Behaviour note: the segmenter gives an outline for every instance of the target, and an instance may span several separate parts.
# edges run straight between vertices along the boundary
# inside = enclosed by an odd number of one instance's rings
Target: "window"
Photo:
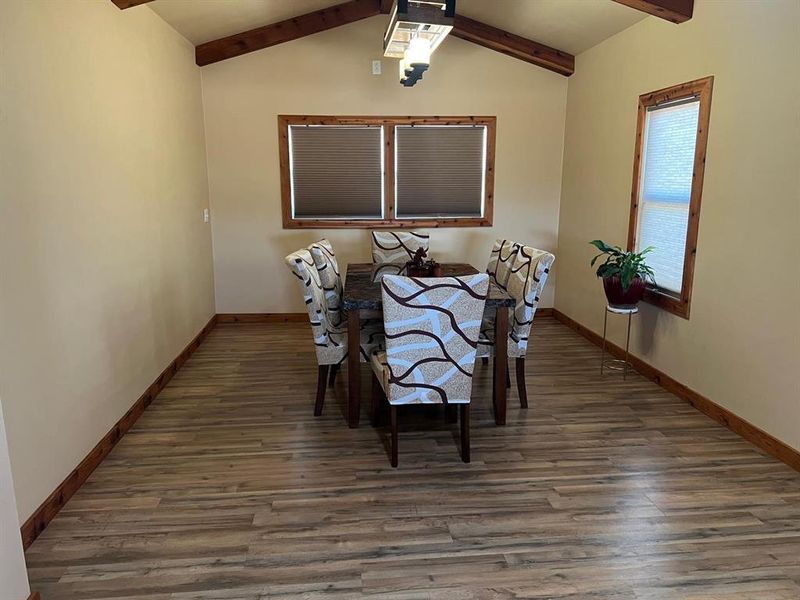
[[[345,218],[382,218],[383,162],[382,128],[373,126],[313,126],[289,125],[291,189],[293,213],[296,218],[323,218],[329,214],[332,206],[336,206],[339,216]]]
[[[685,318],[689,315],[705,160],[713,76],[640,96],[639,103],[628,247],[637,251],[651,246],[655,249],[648,256],[648,263],[655,271],[656,285],[648,287],[645,300]]]
[[[278,116],[283,220],[284,228],[350,228],[470,226],[492,225],[495,129],[496,119],[491,117],[334,117]]]

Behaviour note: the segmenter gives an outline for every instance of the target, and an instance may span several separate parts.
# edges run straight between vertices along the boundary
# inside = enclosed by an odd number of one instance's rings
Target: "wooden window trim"
[[[282,215],[284,229],[308,229],[327,228],[344,229],[367,228],[371,229],[392,228],[488,227],[493,224],[493,209],[494,171],[496,136],[496,116],[463,116],[449,117],[427,116],[320,116],[278,115],[278,126]],[[296,219],[292,216],[288,130],[290,125],[378,125],[383,127],[385,144],[384,177],[384,219]],[[487,127],[487,136],[484,209],[483,217],[472,217],[425,219],[396,219],[395,212],[394,133],[396,125],[482,125]]]
[[[648,107],[696,96],[700,101],[697,135],[689,209],[689,214],[683,271],[682,288],[680,294],[673,294],[653,286],[648,286],[644,296],[645,301],[685,319],[689,318],[691,301],[705,165],[713,83],[713,75],[639,96],[638,112],[628,237],[628,250],[635,250],[639,204],[641,165],[643,151],[645,122]]]

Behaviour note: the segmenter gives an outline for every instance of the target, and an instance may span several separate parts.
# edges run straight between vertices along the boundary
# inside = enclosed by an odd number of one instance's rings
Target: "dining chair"
[[[530,332],[536,310],[551,267],[555,259],[554,255],[548,252],[506,240],[496,240],[490,256],[487,272],[493,283],[508,293],[516,302],[512,317],[509,324],[508,357],[515,359],[516,379],[521,408],[528,408],[525,378],[525,360]],[[494,356],[495,339],[494,332],[495,313],[487,312],[483,317],[477,355],[487,362],[489,357]]]
[[[321,415],[324,402],[326,383],[330,367],[338,367],[347,359],[347,329],[340,324],[334,324],[324,288],[317,268],[311,253],[308,249],[302,249],[286,256],[284,261],[298,279],[308,313],[313,334],[318,365],[318,379],[314,413],[315,417]],[[382,323],[363,324],[360,334],[360,362],[368,362],[371,354],[383,348],[383,338]]]
[[[461,457],[464,462],[470,462],[469,415],[473,371],[482,316],[488,289],[489,277],[486,273],[465,276],[434,278],[411,278],[389,274],[382,279],[383,311],[386,347],[372,355],[371,365],[377,385],[373,386],[373,420],[379,411],[379,403],[385,395],[390,408],[391,438],[391,466],[398,467],[398,406],[413,404],[440,404],[459,407],[461,426]]]
[[[422,248],[427,252],[429,248],[429,235],[415,232],[407,231],[392,232],[388,231],[372,231],[372,253],[373,263],[398,263],[403,264],[412,259],[417,249]]]
[[[342,298],[343,286],[337,260],[331,243],[324,238],[309,245],[308,248],[319,276],[328,308],[328,313],[333,325],[337,327],[343,323],[344,317],[342,307]]]

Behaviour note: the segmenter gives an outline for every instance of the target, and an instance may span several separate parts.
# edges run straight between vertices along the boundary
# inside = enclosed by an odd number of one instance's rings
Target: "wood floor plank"
[[[220,324],[27,552],[31,582],[45,600],[260,600],[264,599],[499,600],[529,598],[628,600],[797,600],[800,596],[800,475],[637,374],[599,376],[599,349],[553,319],[537,319],[525,370],[530,409],[519,409],[515,391],[510,394],[506,427],[495,427],[491,406],[491,369],[477,364],[472,412],[472,463],[460,462],[458,425],[447,423],[439,407],[415,407],[400,414],[401,468],[389,467],[387,428],[373,429],[363,414],[358,430],[346,427],[346,376],[329,389],[322,417],[312,417],[317,373],[309,327],[299,323]],[[370,390],[368,371],[363,368],[361,390]]]

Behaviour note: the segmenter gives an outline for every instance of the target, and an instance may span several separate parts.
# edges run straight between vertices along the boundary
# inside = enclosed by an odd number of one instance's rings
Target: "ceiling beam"
[[[293,40],[383,13],[389,13],[394,0],[351,0],[344,3],[269,25],[202,44],[196,46],[196,64],[203,66]],[[574,72],[574,56],[545,45],[457,14],[451,35],[567,76]]]
[[[693,14],[693,10],[694,0],[613,0],[616,2],[636,9],[651,15],[676,23],[682,23],[691,19]]]
[[[136,6],[151,2],[152,0],[111,0],[120,10],[124,10]]]
[[[316,33],[334,28],[380,14],[380,0],[351,0],[347,2],[255,29],[198,45],[196,49],[196,64],[202,66],[304,37]]]
[[[451,35],[487,48],[544,68],[566,76],[574,74],[574,56],[562,51],[469,18],[457,14]]]

